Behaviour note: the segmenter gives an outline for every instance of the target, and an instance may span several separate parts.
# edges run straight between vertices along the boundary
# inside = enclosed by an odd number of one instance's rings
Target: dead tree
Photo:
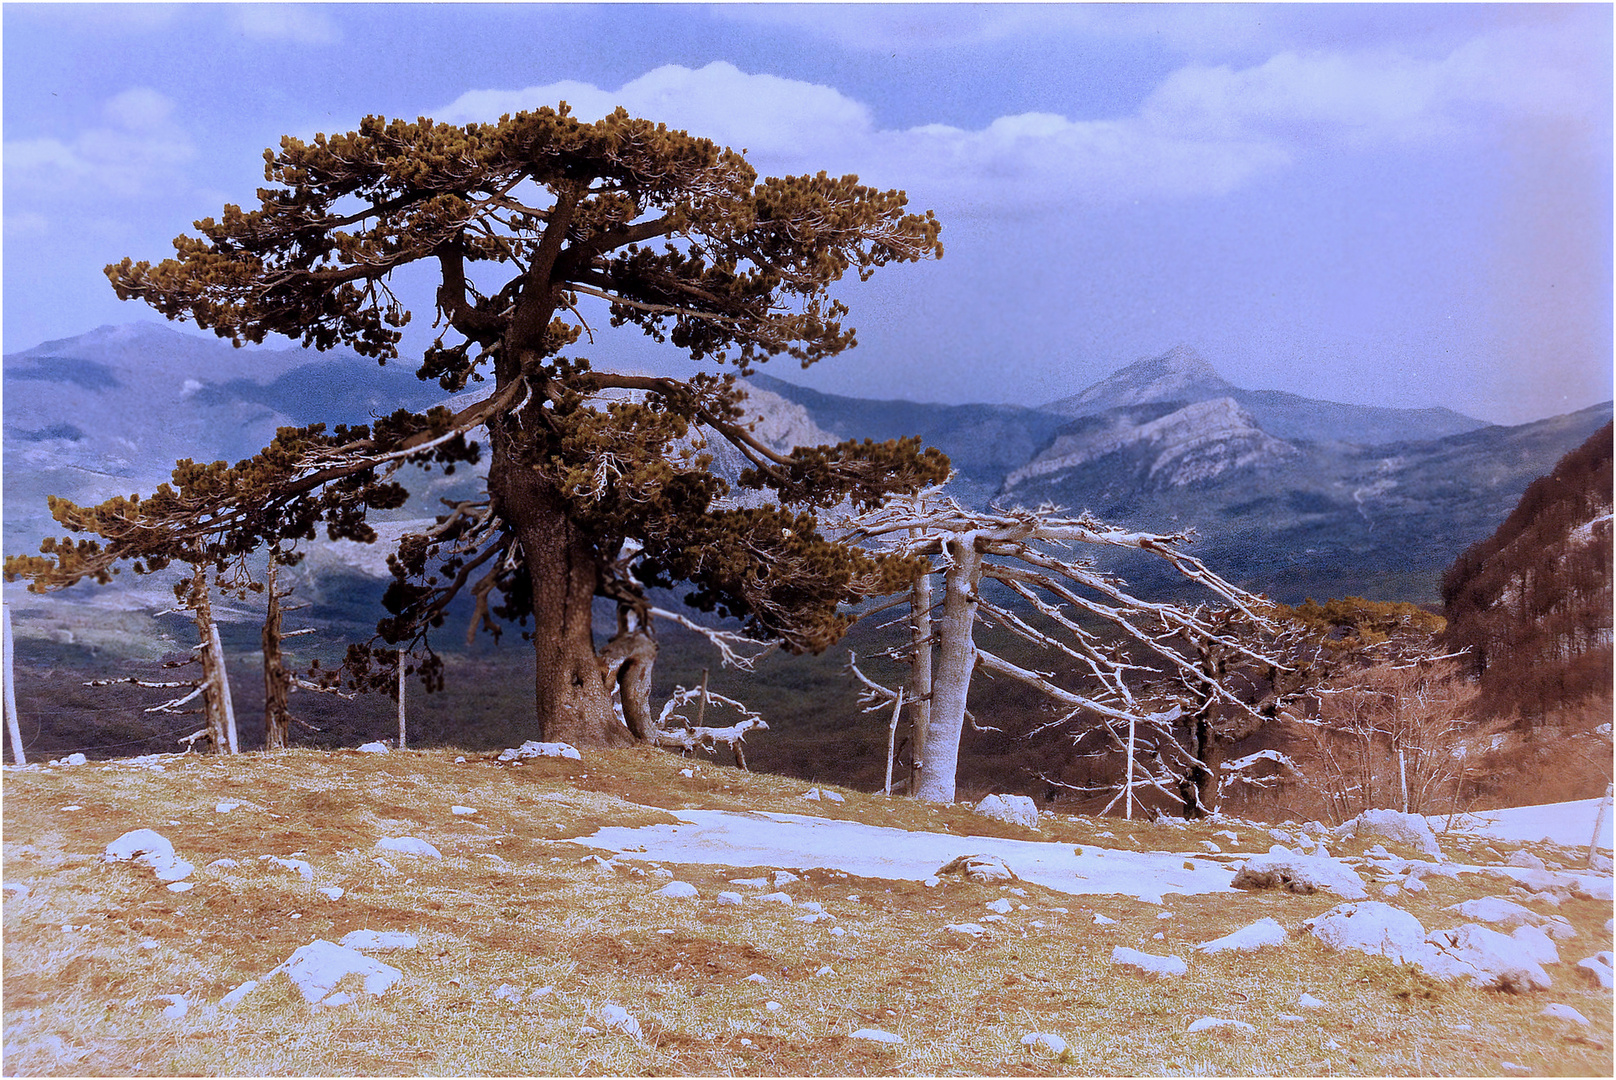
[[[925,560],[931,572],[942,575],[942,599],[934,603],[928,584],[882,606],[910,605],[911,634],[908,646],[894,655],[911,668],[905,698],[926,701],[924,726],[916,729],[918,780],[911,793],[931,801],[952,802],[971,679],[977,670],[1029,684],[1065,708],[1057,724],[1078,727],[1079,738],[1097,734],[1124,756],[1144,731],[1159,738],[1164,767],[1169,742],[1174,749],[1172,767],[1190,771],[1209,767],[1167,734],[1187,703],[1184,685],[1232,710],[1252,708],[1185,653],[1197,647],[1215,647],[1272,667],[1279,663],[1228,630],[1229,619],[1263,625],[1262,600],[1226,582],[1180,549],[1189,537],[1129,531],[1105,525],[1087,516],[1060,518],[1052,507],[971,512],[932,489],[841,522],[846,540]],[[1079,544],[1146,552],[1211,592],[1227,616],[1212,617],[1209,610],[1144,600],[1129,593],[1124,581],[1064,552]],[[973,635],[978,621],[996,625],[1076,666],[1079,690],[1059,684],[1053,672],[1025,669],[979,646]],[[1181,799],[1167,779],[1151,771],[1139,778],[1132,760],[1120,794],[1131,812],[1132,792],[1138,786],[1155,786],[1171,799]],[[897,693],[866,677],[853,666],[871,704],[894,701]],[[1133,683],[1162,669],[1178,677],[1177,687],[1162,679],[1149,697],[1136,693]],[[986,580],[1002,585],[1016,600],[1001,603],[983,594]],[[1155,667],[1134,662],[1128,648],[1143,647]]]
[[[768,725],[760,716],[738,701],[708,690],[705,683],[697,688],[677,687],[664,706],[651,733],[651,742],[661,747],[680,750],[686,756],[699,747],[716,757],[716,746],[723,743],[732,749],[738,768],[747,769],[744,750],[744,736],[750,732],[768,730]],[[726,706],[741,712],[742,720],[725,727],[704,726],[701,722],[710,703]],[[678,711],[694,702],[699,703],[698,719],[694,722]]]

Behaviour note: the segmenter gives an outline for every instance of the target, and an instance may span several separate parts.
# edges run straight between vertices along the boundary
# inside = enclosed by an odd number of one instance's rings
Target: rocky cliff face
[[[1278,464],[1297,452],[1292,446],[1263,432],[1250,415],[1228,396],[1186,405],[1157,418],[1137,422],[1138,412],[1124,409],[1111,410],[1079,430],[1059,435],[1045,451],[1007,477],[1001,495],[1013,501],[1018,486],[1033,478],[1053,478],[1113,454],[1124,453],[1133,459],[1133,469],[1144,486],[1154,491],[1208,482],[1237,470]]]

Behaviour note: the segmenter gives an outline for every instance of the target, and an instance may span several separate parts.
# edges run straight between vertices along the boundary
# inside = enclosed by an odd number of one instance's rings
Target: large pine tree
[[[856,343],[830,287],[852,269],[864,280],[879,266],[941,256],[935,217],[907,213],[905,195],[825,175],[758,179],[741,154],[619,111],[593,124],[578,121],[564,104],[474,125],[366,119],[355,133],[285,140],[267,159],[256,210],[231,205],[175,241],[176,257],[155,264],[125,260],[106,269],[117,293],[242,344],[280,333],[322,350],[343,344],[384,363],[395,358],[409,312],[391,287],[394,272],[421,263],[436,276],[437,339],[418,361],[418,374],[452,392],[491,378],[491,392],[463,411],[398,412],[367,427],[285,429],[264,452],[235,466],[182,463],[151,499],[117,499],[93,508],[52,501],[58,522],[102,539],[45,544],[43,557],[8,560],[7,569],[46,589],[105,574],[121,559],[149,572],[204,543],[220,565],[265,544],[313,538],[318,523],[334,538],[375,539],[365,515],[408,497],[394,476],[403,463],[453,465],[479,457],[467,434],[486,426],[490,455],[486,496],[451,506],[434,527],[401,543],[379,633],[389,645],[418,641],[458,594],[472,595],[481,621],[530,618],[536,658],[536,713],[541,737],[588,744],[630,737],[615,718],[591,620],[596,596],[619,601],[621,635],[647,636],[645,588],[688,583],[691,605],[745,620],[750,630],[801,650],[822,650],[848,625],[838,605],[902,589],[915,567],[902,557],[874,557],[821,537],[815,512],[849,498],[861,507],[943,478],[947,459],[909,440],[772,451],[747,429],[734,376],[779,353],[809,365]],[[599,371],[574,348],[606,328],[586,322],[587,297],[603,301],[611,327],[633,327],[705,364],[703,373],[684,380]],[[740,482],[775,496],[761,508],[715,505],[727,486],[708,470],[703,439],[730,441],[751,463]],[[643,710],[626,701],[634,735],[645,735]]]

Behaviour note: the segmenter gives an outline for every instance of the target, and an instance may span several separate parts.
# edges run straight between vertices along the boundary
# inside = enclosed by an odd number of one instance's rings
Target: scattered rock
[[[1608,951],[1604,951],[1578,961],[1577,967],[1581,970],[1587,971],[1598,983],[1602,989],[1609,990],[1613,989],[1613,962],[1616,962],[1616,955]]]
[[[774,892],[761,895],[756,898],[759,902],[771,902],[780,903],[790,906],[795,903],[790,896],[783,892]]]
[[[747,976],[745,981],[761,984],[767,984],[768,980],[766,977],[758,973],[752,973]]]
[[[578,750],[569,744],[560,742],[541,742],[529,740],[519,747],[505,749],[495,759],[500,762],[506,762],[543,757],[563,758],[582,761]]]
[[[194,888],[194,883],[187,881],[178,881],[168,884],[166,887],[169,891],[178,893],[189,891]]]
[[[1437,836],[1430,828],[1430,822],[1415,813],[1402,813],[1397,810],[1366,810],[1335,830],[1335,835],[1344,839],[1351,837],[1379,836],[1399,844],[1415,847],[1434,859],[1441,859],[1441,846],[1437,842]]]
[[[379,753],[384,754],[390,752],[390,748],[383,742],[379,741],[373,741],[357,747],[358,752],[371,753]]]
[[[216,812],[221,814],[228,813],[239,807],[242,803],[231,801],[220,801],[215,808]]]
[[[189,1008],[189,1003],[183,995],[169,994],[167,995],[159,995],[152,1000],[165,1001],[171,1003],[162,1011],[166,1019],[180,1019],[187,1015]]]
[[[272,864],[298,874],[305,882],[312,882],[314,875],[314,871],[311,865],[304,860],[294,859],[285,859],[273,856],[269,856],[265,859]]]
[[[1252,951],[1263,947],[1282,945],[1286,937],[1286,930],[1274,918],[1266,918],[1223,937],[1196,946],[1196,951],[1206,953],[1216,953],[1224,951]]]
[[[1467,924],[1456,929],[1439,931],[1429,936],[1427,949],[1406,958],[1415,961],[1429,974],[1437,978],[1466,979],[1476,986],[1516,991],[1549,988],[1551,981],[1538,959],[1542,954],[1537,941],[1507,936],[1478,924]],[[1527,926],[1519,929],[1533,933],[1552,950],[1552,944],[1543,933]]]
[[[1308,993],[1302,993],[1298,1000],[1298,1006],[1303,1008],[1314,1009],[1320,1009],[1327,1008],[1328,1004],[1324,1001]]]
[[[1202,1017],[1190,1023],[1187,1028],[1187,1032],[1194,1033],[1213,1029],[1226,1028],[1246,1032],[1255,1032],[1254,1026],[1237,1020],[1215,1017]]]
[[[177,857],[171,842],[153,830],[140,829],[127,832],[106,846],[102,856],[104,862],[133,861],[138,865],[152,869],[158,880],[165,882],[179,881],[189,876],[195,869],[191,863]]]
[[[1505,865],[1538,870],[1546,870],[1547,866],[1541,858],[1528,851],[1521,849],[1513,852],[1506,858]]]
[[[779,1011],[783,1006],[777,1001],[770,1000],[770,1001],[765,1002],[765,1009],[769,1011]]]
[[[1368,895],[1362,880],[1355,871],[1340,861],[1325,857],[1297,855],[1280,848],[1265,855],[1247,860],[1237,871],[1231,883],[1231,887],[1250,890],[1277,888],[1296,894],[1309,895],[1321,890],[1329,890],[1348,900],[1363,899]]]
[[[1199,843],[1202,848],[1209,853],[1221,853],[1222,849],[1218,844],[1210,840],[1202,840]]]
[[[636,1039],[642,1038],[642,1030],[639,1022],[622,1007],[610,1002],[601,1006],[596,1013],[597,1019],[609,1030],[618,1030]]]
[[[1043,1032],[1032,1032],[1021,1037],[1020,1044],[1035,1050],[1041,1050],[1058,1057],[1069,1049],[1066,1040],[1055,1034]]]
[[[666,898],[679,899],[685,899],[696,898],[699,894],[696,888],[691,884],[680,881],[671,881],[658,890],[656,895]]]
[[[975,938],[979,938],[988,933],[986,928],[977,923],[969,923],[950,924],[944,927],[945,931],[969,936]]]
[[[1540,1015],[1563,1020],[1584,1026],[1590,1026],[1589,1019],[1569,1005],[1555,1003],[1545,1006]]]
[[[213,861],[206,865],[210,868],[224,869],[228,868],[237,868],[241,865],[237,860],[230,858],[221,858]]]
[[[1007,913],[1012,910],[1012,906],[1009,900],[1001,897],[989,902],[985,905],[989,910],[1002,915]]]
[[[720,904],[729,904],[738,905],[743,903],[743,897],[738,893],[731,891],[725,891],[718,893],[715,901]]]
[[[813,973],[817,977],[831,975],[835,974],[834,969],[828,964],[822,966]]]
[[[226,1007],[232,1007],[237,1004],[250,993],[257,988],[259,984],[257,980],[249,979],[222,997],[218,1005]]]
[[[394,838],[385,838],[376,842],[375,849],[409,855],[438,859],[442,858],[441,852],[431,844],[417,837],[406,836]]]
[[[896,1034],[879,1029],[871,1028],[863,1028],[851,1033],[850,1038],[860,1039],[889,1044],[902,1044],[904,1040]]]
[[[986,884],[994,884],[1018,879],[1016,875],[999,856],[984,854],[961,855],[936,870],[936,876],[959,875],[970,881]]]
[[[1412,958],[1422,952],[1426,931],[1417,918],[1401,909],[1376,901],[1340,905],[1304,922],[1314,936],[1326,945],[1339,951],[1354,950],[1373,955],[1381,955],[1400,961],[1406,956]]]
[[[402,972],[354,950],[320,939],[316,940],[294,951],[290,958],[269,974],[285,974],[298,988],[308,1003],[312,1005],[326,999],[344,978],[354,974],[362,978],[365,991],[380,996],[402,976]]]
[[[345,935],[339,943],[344,948],[360,951],[404,950],[417,948],[419,943],[416,936],[407,932],[393,931],[355,930]]]
[[[1093,923],[1096,925],[1116,925],[1118,921],[1099,913],[1095,913],[1093,917]]]
[[[1134,967],[1148,974],[1167,976],[1179,976],[1187,973],[1187,965],[1185,961],[1175,956],[1157,956],[1117,945],[1111,952],[1111,962],[1116,965]]]
[[[474,808],[458,805],[453,805],[450,807],[452,815],[459,816],[472,816],[477,814],[478,810]]]
[[[776,870],[773,875],[773,883],[776,888],[780,888],[786,885],[799,881],[799,876],[787,870]]]
[[[1519,926],[1534,926],[1544,930],[1552,937],[1558,940],[1566,940],[1575,936],[1576,930],[1564,916],[1541,914],[1502,897],[1493,896],[1480,898],[1448,906],[1445,910],[1453,911],[1469,919],[1485,923],[1499,924],[1507,928]]]
[[[340,899],[345,894],[345,890],[339,887],[331,886],[333,887],[325,887],[315,890],[334,902]]]
[[[750,878],[746,879],[730,879],[729,884],[738,885],[743,887],[761,890],[769,887],[769,881],[764,878]]]
[[[989,818],[1017,824],[1036,830],[1039,826],[1039,817],[1036,805],[1030,797],[1022,795],[1000,794],[989,794],[975,808],[975,812]]]

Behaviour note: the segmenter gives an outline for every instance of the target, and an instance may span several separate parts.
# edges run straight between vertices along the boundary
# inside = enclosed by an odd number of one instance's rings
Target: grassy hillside
[[[1126,850],[1169,850],[1227,862],[1269,848],[1266,831],[1237,821],[1182,827],[1047,816],[1040,834],[969,813],[845,791],[845,803],[801,801],[805,784],[636,749],[504,767],[482,754],[435,750],[382,755],[306,751],[4,772],[5,1071],[9,1075],[390,1075],[1353,1074],[1500,1075],[1506,1061],[1538,1075],[1610,1075],[1610,996],[1579,979],[1574,960],[1610,945],[1610,904],[1571,899],[1553,910],[1575,925],[1550,991],[1513,995],[1435,981],[1382,959],[1332,953],[1298,930],[1302,920],[1336,905],[1335,897],[1222,891],[1149,903],[1116,895],[1072,896],[1023,881],[1004,886],[859,878],[811,867],[656,865],[627,856],[602,862],[568,840],[604,826],[671,822],[674,809],[761,809],[815,814],[940,833],[1009,836]],[[312,938],[334,941],[356,929],[413,933],[419,947],[375,956],[403,973],[386,995],[314,1011],[284,977],[264,977]],[[171,892],[146,869],[98,858],[109,841],[140,826],[160,831],[196,869],[191,891]],[[1472,874],[1427,878],[1428,892],[1396,899],[1430,928],[1458,921],[1444,906],[1501,890],[1500,882]],[[1287,943],[1252,953],[1194,954],[1192,947],[1268,915],[1292,931]],[[1190,958],[1186,977],[1156,980],[1110,964],[1116,944]],[[796,906],[759,902],[756,891],[729,883],[786,869],[800,878],[783,886]],[[378,865],[377,840],[408,835],[433,843],[442,860],[390,854]],[[1451,842],[1447,853],[1464,862],[1499,861],[1512,846]],[[1054,1032],[1070,1045],[1061,1057],[1020,1044],[1029,1032]],[[603,1005],[621,1006],[642,1028],[636,1039],[602,1022]],[[1547,1002],[1568,1003],[1593,1021],[1588,1028],[1540,1015]],[[1203,1015],[1242,1021],[1255,1030],[1186,1031]],[[699,897],[680,901],[655,895],[671,876],[695,886]],[[264,984],[231,1007],[219,999],[250,978]],[[901,1036],[891,1046],[849,1037],[867,1027]],[[266,859],[306,861],[311,881]],[[944,928],[967,921],[988,929],[974,939]],[[750,893],[741,906],[715,902],[721,889]],[[1334,844],[1336,855],[1361,855],[1363,842]],[[809,901],[834,918],[803,922]],[[1551,866],[1572,853],[1538,845]]]

